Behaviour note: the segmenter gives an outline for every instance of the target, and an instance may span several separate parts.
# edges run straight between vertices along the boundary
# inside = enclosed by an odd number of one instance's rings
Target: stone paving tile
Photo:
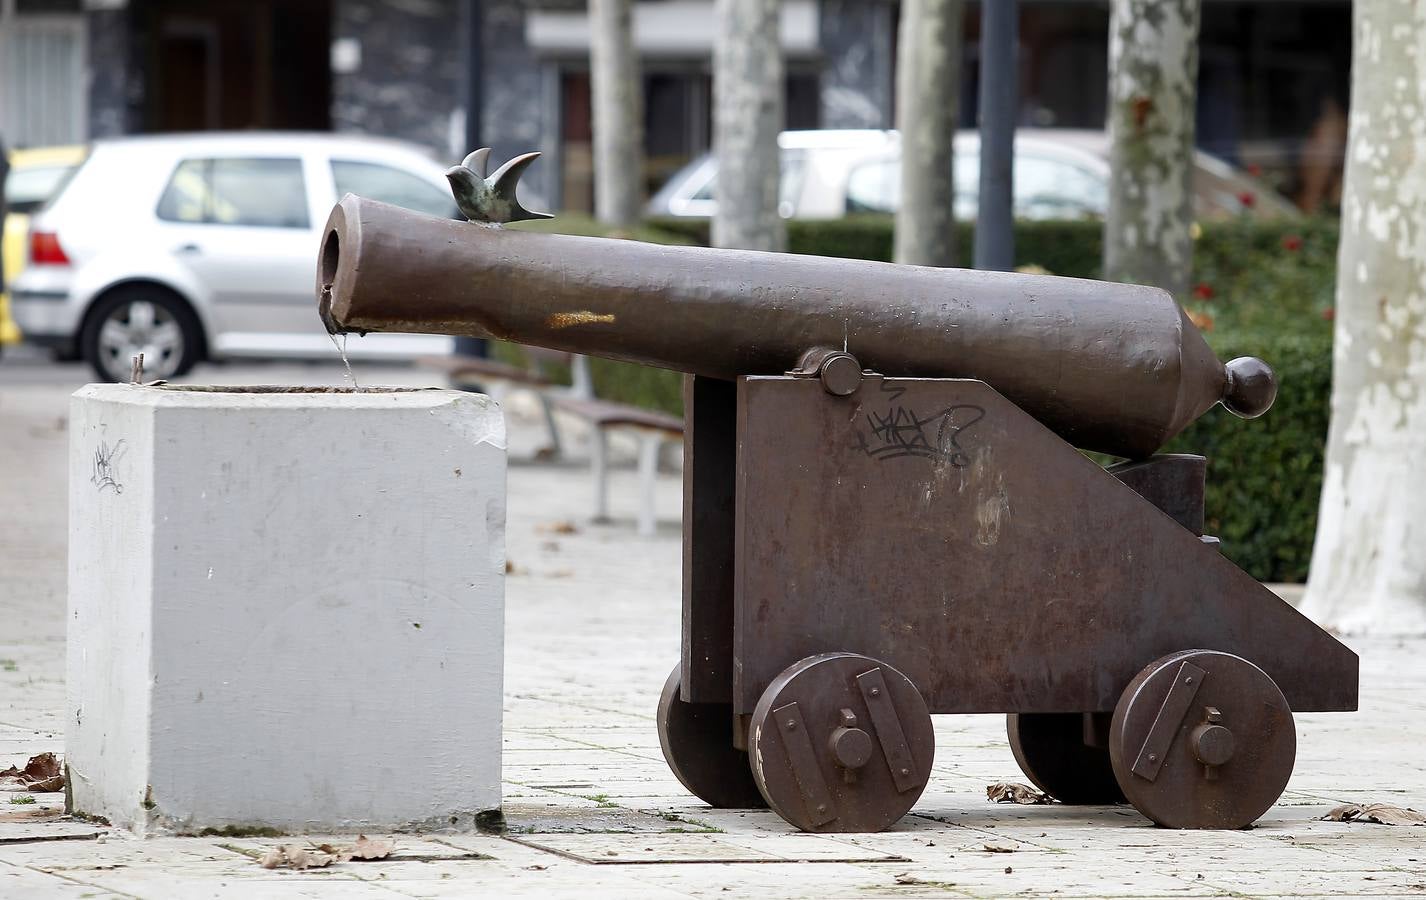
[[[50,873],[35,870],[22,866],[0,861],[0,897],[28,900],[79,900],[84,897],[96,900],[109,900],[126,896],[97,888],[91,885]]]
[[[52,813],[50,820],[0,821],[0,847],[13,844],[24,844],[39,841],[68,841],[93,839],[106,832],[106,828],[60,818]]]
[[[511,836],[511,840],[591,864],[620,865],[661,863],[722,862],[786,863],[823,861],[838,862],[906,862],[894,855],[814,837],[784,835],[782,841],[760,837],[756,839],[739,841],[728,835],[704,833],[700,834],[664,833],[630,835],[607,833],[541,834]]]

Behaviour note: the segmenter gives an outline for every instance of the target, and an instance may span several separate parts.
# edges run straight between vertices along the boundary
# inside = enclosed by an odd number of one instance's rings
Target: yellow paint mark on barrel
[[[590,311],[577,311],[563,312],[551,314],[546,321],[547,326],[558,329],[579,325],[590,324],[612,323],[616,320],[614,314],[601,314]]]

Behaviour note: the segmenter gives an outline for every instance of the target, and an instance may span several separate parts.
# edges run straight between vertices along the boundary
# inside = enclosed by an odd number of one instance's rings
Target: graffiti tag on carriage
[[[985,417],[984,409],[976,405],[959,404],[924,413],[908,405],[892,402],[884,413],[868,411],[856,431],[857,445],[869,457],[881,461],[910,457],[921,457],[962,469],[971,463],[963,441],[968,439],[967,432]]]

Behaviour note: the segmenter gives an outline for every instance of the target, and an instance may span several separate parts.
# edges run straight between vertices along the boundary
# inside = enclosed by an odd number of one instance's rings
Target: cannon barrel
[[[886,263],[534,233],[436,218],[348,194],[333,210],[322,235],[317,284],[319,313],[331,332],[414,332],[486,337],[640,363],[721,379],[788,372],[809,348],[845,348],[866,367],[888,376],[955,377],[981,379],[1075,446],[1132,458],[1151,454],[1220,400],[1239,416],[1258,416],[1270,406],[1277,388],[1270,368],[1253,357],[1222,364],[1172,297],[1158,288],[1051,276],[905,266]]]

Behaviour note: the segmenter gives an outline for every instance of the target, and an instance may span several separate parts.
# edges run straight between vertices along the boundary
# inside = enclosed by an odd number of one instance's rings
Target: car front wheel
[[[198,361],[202,338],[200,327],[192,311],[182,299],[161,289],[141,287],[120,288],[101,298],[88,318],[81,334],[81,352],[101,380],[113,382],[128,381],[131,375],[134,358],[143,353],[143,380],[165,379],[186,373]]]

